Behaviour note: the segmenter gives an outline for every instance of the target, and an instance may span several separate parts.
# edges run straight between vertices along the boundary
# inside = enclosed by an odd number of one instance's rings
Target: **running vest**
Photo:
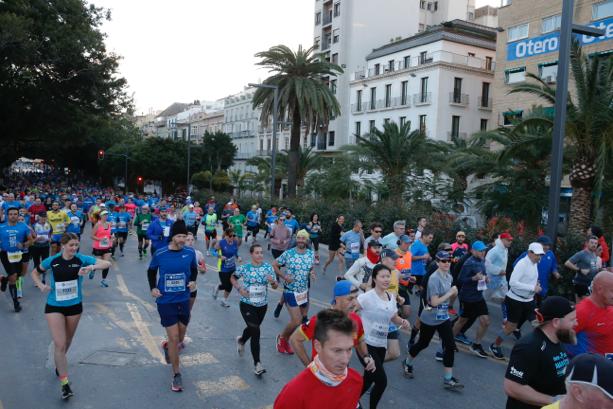
[[[104,227],[103,223],[98,224],[98,226],[95,232],[95,237],[103,238],[100,240],[93,240],[93,249],[105,250],[112,247],[111,232],[111,225],[107,221],[107,228]]]

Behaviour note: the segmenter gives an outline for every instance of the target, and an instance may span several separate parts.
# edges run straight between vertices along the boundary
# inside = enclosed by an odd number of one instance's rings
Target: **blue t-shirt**
[[[83,214],[81,211],[77,210],[76,212],[68,211],[67,214],[70,219],[70,223],[68,224],[66,228],[66,232],[75,233],[80,234],[81,230],[81,223],[83,219]]]
[[[197,218],[198,214],[192,210],[193,211],[187,211],[183,213],[183,218],[186,225],[186,226],[190,227],[195,225],[196,223]]]
[[[412,263],[412,275],[417,276],[423,276],[425,273],[426,259],[415,260],[414,257],[419,256],[425,256],[428,252],[428,248],[420,240],[416,240],[412,245],[410,249],[413,258]]]
[[[190,291],[188,286],[190,277],[193,270],[197,269],[197,257],[195,252],[192,248],[184,247],[180,250],[170,250],[167,245],[156,251],[148,268],[158,270],[158,280],[157,287],[163,295],[155,300],[159,304],[179,303],[188,301],[190,296]]]
[[[345,255],[344,255],[346,259],[350,259],[357,260],[360,256],[361,234],[350,229],[341,236],[340,240],[346,247]]]
[[[3,251],[11,252],[20,251],[26,251],[26,248],[20,249],[17,246],[18,243],[24,244],[27,240],[27,238],[30,233],[30,229],[25,223],[21,222],[17,222],[14,226],[11,226],[7,223],[0,225],[0,246]]]
[[[62,253],[57,254],[47,258],[41,262],[41,268],[49,272],[49,285],[51,289],[47,296],[47,304],[54,306],[69,306],[76,305],[82,302],[82,285],[83,277],[79,275],[80,268],[96,264],[96,258],[78,253],[68,261],[62,257]]]
[[[236,268],[236,263],[238,255],[238,243],[235,239],[230,245],[226,239],[222,239],[219,243],[219,246],[221,251],[221,255],[225,257],[225,260],[222,260],[221,267],[221,272],[233,272]]]
[[[244,289],[249,293],[249,297],[245,297],[241,295],[240,301],[257,307],[263,306],[268,304],[268,282],[267,277],[269,276],[274,278],[275,274],[272,266],[268,263],[264,263],[259,266],[255,266],[250,263],[239,266],[234,275],[238,279],[242,279]]]
[[[129,221],[130,223],[131,218],[130,214],[127,212],[116,212],[114,214],[116,221],[116,227],[114,231],[115,232],[127,233],[128,231]]]
[[[286,227],[288,227],[289,228],[292,235],[296,233],[298,230],[300,226],[297,220],[293,218],[288,220],[286,219],[284,223]]]
[[[83,201],[83,210],[85,213],[89,212],[89,210],[94,204],[94,200],[90,197],[86,197]]]
[[[251,210],[246,213],[247,223],[248,226],[253,227],[257,226],[259,222],[258,217],[258,213],[255,211]]]
[[[306,249],[303,254],[298,253],[297,248],[291,248],[280,255],[276,260],[279,265],[286,267],[286,275],[289,275],[293,281],[285,284],[286,291],[296,292],[300,293],[308,290],[309,274],[313,268],[314,260],[314,252],[310,249]]]

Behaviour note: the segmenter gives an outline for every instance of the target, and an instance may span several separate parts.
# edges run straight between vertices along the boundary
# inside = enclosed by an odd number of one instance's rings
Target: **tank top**
[[[103,238],[100,240],[93,240],[93,249],[107,249],[112,247],[111,232],[111,225],[107,221],[107,228],[104,228],[103,222],[99,224],[95,232],[95,237]]]

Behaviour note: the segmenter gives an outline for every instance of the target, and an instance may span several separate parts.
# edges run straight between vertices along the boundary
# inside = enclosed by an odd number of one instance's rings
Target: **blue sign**
[[[507,49],[507,61],[517,60],[557,51],[559,47],[559,32],[555,32],[546,35],[525,39],[508,44]],[[594,37],[576,34],[576,37],[582,46],[593,44],[604,41],[613,40],[613,17],[589,24],[589,26],[601,29],[605,31],[605,35],[600,37]]]

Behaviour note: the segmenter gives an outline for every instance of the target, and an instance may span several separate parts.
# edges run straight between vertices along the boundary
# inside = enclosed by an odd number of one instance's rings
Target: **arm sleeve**
[[[511,353],[507,370],[505,374],[505,378],[522,385],[530,385],[534,373],[538,374],[538,356],[533,356],[530,349],[530,345],[516,344]]]
[[[153,290],[157,285],[156,278],[157,280],[157,269],[149,267],[147,271],[147,276],[150,288],[150,290]]]
[[[240,265],[233,274],[237,279],[239,279],[243,277],[243,272],[244,268],[243,265]]]
[[[276,260],[278,265],[281,266],[285,265],[287,257],[286,254],[288,252],[284,251]]]
[[[577,263],[581,257],[581,252],[577,252],[577,253],[570,257],[569,261],[574,264],[577,265]]]

